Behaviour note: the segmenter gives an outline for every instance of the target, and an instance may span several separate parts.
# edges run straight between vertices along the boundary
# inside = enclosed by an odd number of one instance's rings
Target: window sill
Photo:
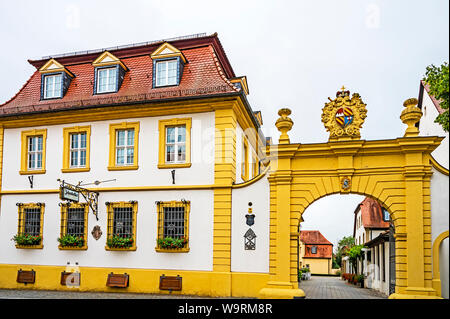
[[[61,169],[61,172],[65,173],[80,172],[86,172],[90,171],[90,168],[88,167],[84,167],[80,168],[65,168]]]
[[[21,175],[25,175],[40,174],[45,174],[46,172],[45,168],[40,170],[28,170],[22,171],[24,170],[19,171],[20,176]]]
[[[69,247],[71,246],[64,247],[60,245],[58,247],[59,250],[87,250],[87,246],[77,247]]]
[[[35,245],[19,245],[17,243],[15,247],[18,249],[43,249],[43,244]]]
[[[140,167],[137,165],[131,165],[127,166],[109,166],[106,168],[110,171],[123,170],[136,170]]]
[[[105,246],[105,250],[110,251],[136,251],[137,249],[137,247],[136,246],[120,248],[118,247],[113,247]]]
[[[190,249],[189,247],[177,248],[165,248],[155,247],[155,251],[157,252],[168,253],[186,253],[190,251]]]
[[[162,163],[158,164],[158,168],[162,169],[169,168],[186,168],[191,167],[191,163],[181,163],[169,164],[165,163],[161,164]]]

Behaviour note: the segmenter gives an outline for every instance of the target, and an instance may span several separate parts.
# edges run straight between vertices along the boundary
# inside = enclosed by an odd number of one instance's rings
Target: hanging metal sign
[[[61,182],[60,189],[60,200],[66,200],[75,202],[79,202],[79,194],[81,194],[89,205],[89,206],[98,220],[98,197],[99,193],[97,192],[91,191],[87,189],[67,183],[63,180],[58,179],[57,181]]]
[[[60,186],[60,199],[63,200],[67,200],[75,202],[79,202],[79,192],[70,188],[66,185],[62,185],[64,186]]]

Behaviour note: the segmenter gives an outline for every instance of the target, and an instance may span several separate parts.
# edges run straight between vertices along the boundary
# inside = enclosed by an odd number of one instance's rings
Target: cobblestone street
[[[312,276],[310,280],[300,281],[299,288],[305,291],[306,299],[386,299],[387,296],[375,290],[364,288],[360,288],[354,285],[348,283],[338,277]]]

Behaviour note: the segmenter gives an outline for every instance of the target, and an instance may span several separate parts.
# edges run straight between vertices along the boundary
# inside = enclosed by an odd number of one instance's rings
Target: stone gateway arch
[[[281,108],[276,125],[281,134],[278,145],[272,145],[267,148],[267,155],[270,159],[271,172],[268,178],[270,185],[270,243],[269,280],[266,285],[259,293],[261,298],[281,298],[304,297],[304,292],[298,288],[297,273],[297,248],[298,228],[303,213],[309,205],[318,199],[331,194],[359,194],[375,198],[388,210],[395,228],[395,275],[396,279],[395,292],[388,298],[438,298],[438,293],[432,286],[432,253],[431,230],[430,183],[432,173],[431,152],[440,145],[442,138],[437,136],[419,137],[419,131],[415,124],[420,120],[422,113],[417,106],[417,99],[409,99],[404,102],[405,108],[400,117],[407,128],[403,137],[393,139],[368,141],[361,139],[359,131],[362,126],[367,111],[359,95],[355,92],[350,98],[350,92],[343,88],[337,94],[335,99],[324,105],[322,121],[330,135],[328,143],[308,144],[291,143],[287,133],[292,128],[293,122],[289,117],[291,110]]]

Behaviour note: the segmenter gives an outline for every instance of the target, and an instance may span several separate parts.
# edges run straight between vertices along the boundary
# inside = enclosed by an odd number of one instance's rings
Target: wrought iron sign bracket
[[[62,180],[59,179],[56,181],[61,182],[60,189],[60,200],[66,200],[70,202],[79,202],[79,194],[81,194],[88,204],[90,208],[95,216],[98,222],[98,200],[99,192],[90,191],[89,189],[83,188],[78,185],[73,185]]]

